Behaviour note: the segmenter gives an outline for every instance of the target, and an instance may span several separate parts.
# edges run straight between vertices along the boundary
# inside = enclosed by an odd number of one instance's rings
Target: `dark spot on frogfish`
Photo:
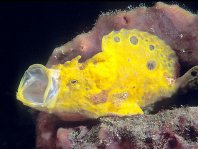
[[[154,50],[154,46],[153,45],[149,45],[149,49],[152,50]]]
[[[136,36],[132,36],[131,38],[130,36],[130,42],[134,45],[136,45],[138,42],[138,40]]]
[[[116,42],[120,42],[120,38],[116,36],[115,38],[114,36],[114,41]]]
[[[156,65],[156,62],[153,60],[151,60],[147,62],[147,66],[148,70],[152,70],[155,69]]]

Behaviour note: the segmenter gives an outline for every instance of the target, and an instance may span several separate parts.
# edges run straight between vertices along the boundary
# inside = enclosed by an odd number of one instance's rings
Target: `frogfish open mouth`
[[[176,82],[177,68],[178,61],[175,52],[163,41],[156,36],[149,33],[134,29],[130,30],[124,29],[117,31],[113,31],[102,38],[101,52],[98,53],[91,58],[82,63],[78,62],[81,57],[80,55],[73,59],[62,64],[55,65],[50,68],[46,68],[45,66],[38,64],[31,65],[26,71],[22,79],[18,88],[17,97],[22,103],[33,108],[51,113],[67,113],[83,115],[89,118],[96,118],[101,116],[114,115],[121,116],[139,114],[143,114],[142,108],[157,101],[158,100],[163,97],[170,97],[177,90],[178,86]]]

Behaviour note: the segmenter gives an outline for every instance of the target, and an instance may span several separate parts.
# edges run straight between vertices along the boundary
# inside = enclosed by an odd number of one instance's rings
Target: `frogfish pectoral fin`
[[[28,106],[42,110],[42,108],[45,108],[55,97],[58,91],[58,75],[59,73],[55,70],[46,68],[45,66],[38,64],[33,64],[35,65],[31,65],[26,71],[24,75],[21,80],[18,90],[17,95],[17,99],[21,101],[24,104]]]
[[[132,115],[140,114],[144,114],[144,113],[140,107],[136,102],[126,102],[125,104],[125,102],[121,104],[118,110],[117,110],[113,112],[112,113],[119,116]]]

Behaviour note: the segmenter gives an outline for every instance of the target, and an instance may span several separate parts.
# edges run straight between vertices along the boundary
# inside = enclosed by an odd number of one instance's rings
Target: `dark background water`
[[[0,67],[0,119],[0,149],[33,149],[35,142],[35,119],[31,110],[25,107],[15,99],[16,91],[20,80],[24,72],[30,64],[39,63],[45,64],[47,61],[54,48],[63,44],[70,40],[78,34],[89,31],[93,26],[100,13],[116,9],[125,9],[129,6],[138,6],[142,1],[135,2],[58,2],[0,2]],[[197,12],[198,2],[193,1],[189,2],[174,2],[185,8],[195,13]],[[148,6],[152,6],[155,1],[144,3]]]

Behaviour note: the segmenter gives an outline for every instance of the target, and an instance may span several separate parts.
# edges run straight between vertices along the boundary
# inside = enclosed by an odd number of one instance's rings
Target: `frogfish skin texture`
[[[139,114],[143,114],[142,107],[144,107],[155,102],[163,97],[170,97],[178,88],[175,80],[177,71],[175,66],[178,62],[175,52],[163,41],[156,36],[149,33],[140,31],[135,29],[132,30],[122,29],[121,30],[112,32],[102,38],[102,51],[92,57],[84,62],[80,63],[79,60],[82,56],[79,56],[63,64],[54,65],[49,69],[44,66],[39,64],[35,64],[29,67],[25,73],[21,81],[18,89],[17,98],[26,105],[39,110],[51,113],[65,113],[78,114],[90,118],[96,118],[101,116],[114,115],[121,116]]]

